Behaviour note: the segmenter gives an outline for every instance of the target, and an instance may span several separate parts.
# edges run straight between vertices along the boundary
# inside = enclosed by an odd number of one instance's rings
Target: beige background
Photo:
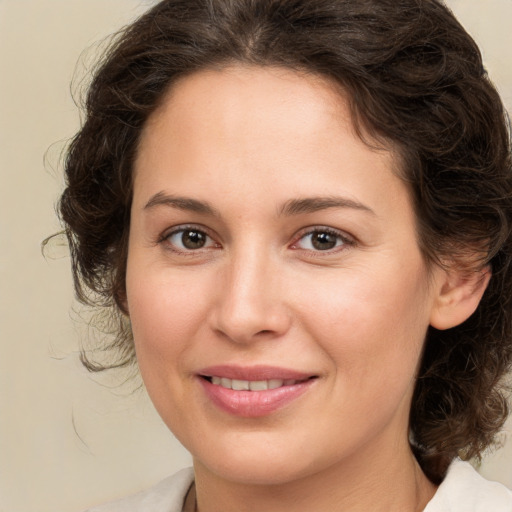
[[[80,122],[68,89],[78,60],[86,47],[77,76],[84,76],[83,65],[92,60],[95,50],[93,44],[142,12],[152,2],[137,0],[0,0],[0,407],[0,512],[78,512],[95,503],[120,496],[147,486],[189,462],[189,457],[162,425],[143,391],[133,392],[134,382],[118,387],[112,379],[89,375],[81,368],[77,358],[77,338],[84,325],[72,319],[72,292],[68,260],[62,248],[52,247],[53,259],[42,259],[39,246],[41,240],[59,228],[52,208],[61,188],[60,153]],[[451,0],[449,4],[481,45],[486,63],[508,106],[512,108],[512,79],[510,21],[512,17],[512,0]],[[504,449],[486,460],[481,472],[512,487],[512,440]]]

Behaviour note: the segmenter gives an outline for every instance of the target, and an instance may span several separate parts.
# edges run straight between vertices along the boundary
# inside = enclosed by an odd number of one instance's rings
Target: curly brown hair
[[[71,249],[76,293],[82,302],[106,308],[120,321],[116,336],[108,348],[116,348],[117,359],[102,363],[83,357],[84,364],[92,371],[129,365],[135,361],[132,337],[124,319],[126,261],[132,191],[132,168],[141,131],[147,119],[158,107],[167,90],[180,77],[208,67],[242,63],[260,66],[278,66],[315,73],[338,83],[348,94],[355,124],[361,135],[397,147],[403,162],[403,178],[410,187],[417,218],[419,245],[428,264],[437,264],[449,258],[467,266],[468,273],[489,264],[493,275],[478,309],[465,323],[449,330],[428,330],[410,415],[411,443],[426,475],[439,483],[453,457],[477,457],[491,444],[506,418],[507,408],[502,380],[512,361],[512,236],[512,172],[510,140],[504,108],[484,69],[478,46],[439,0],[163,0],[121,33],[105,56],[91,84],[87,98],[84,124],[70,145],[65,167],[67,186],[58,205]],[[477,264],[467,265],[467,252],[480,254]]]

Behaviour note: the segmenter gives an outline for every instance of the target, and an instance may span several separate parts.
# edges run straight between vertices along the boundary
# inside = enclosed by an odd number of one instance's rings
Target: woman
[[[488,80],[476,45],[441,2],[428,0],[164,0],[128,28],[106,56],[90,87],[85,123],[71,145],[66,165],[67,186],[59,206],[72,250],[76,289],[81,300],[111,309],[118,319],[117,362],[83,361],[92,371],[137,363],[149,393],[164,422],[192,454],[195,470],[182,472],[144,493],[94,510],[216,511],[333,510],[512,511],[512,492],[480,478],[463,459],[480,456],[502,426],[508,412],[501,384],[512,357],[510,322],[512,182],[509,136],[500,99]]]

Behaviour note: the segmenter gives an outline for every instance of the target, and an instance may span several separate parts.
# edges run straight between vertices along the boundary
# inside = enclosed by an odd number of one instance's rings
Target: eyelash
[[[306,253],[313,253],[316,255],[327,255],[339,252],[345,250],[349,247],[353,246],[357,243],[353,238],[344,233],[329,227],[319,226],[304,229],[290,246],[292,250],[304,251]],[[217,243],[204,227],[193,225],[182,225],[174,228],[169,232],[165,232],[158,240],[159,243],[165,243],[168,249],[176,253],[186,255],[192,256],[205,250],[221,248],[221,244]],[[298,246],[299,242],[315,234],[326,234],[335,237],[335,247],[324,250],[311,248],[305,249]],[[187,231],[196,233],[205,237],[205,246],[198,247],[197,249],[185,248],[181,248],[177,247],[176,242],[171,242],[171,237],[181,234],[182,238]],[[309,245],[314,245],[311,241]]]
[[[212,236],[208,235],[208,230],[201,226],[191,225],[183,225],[173,228],[170,232],[166,232],[159,238],[159,243],[166,244],[167,248],[178,254],[194,256],[193,255],[202,251],[203,250],[207,250],[213,248],[219,248],[222,246],[215,242]],[[211,245],[213,241],[213,247],[201,247],[196,249],[182,248],[178,248],[175,243],[171,243],[171,237],[181,234],[182,236],[187,232],[192,232],[200,234],[204,236],[206,240],[205,244]]]
[[[307,228],[300,233],[295,242],[292,242],[291,249],[304,251],[310,253],[315,253],[315,255],[327,255],[339,252],[345,250],[349,247],[353,246],[357,243],[353,238],[346,234],[335,229],[323,226],[314,226],[316,227]],[[305,237],[311,237],[315,234],[326,234],[335,237],[336,241],[335,247],[326,250],[304,249],[296,245],[301,241],[307,238]],[[313,245],[311,241],[309,245]]]

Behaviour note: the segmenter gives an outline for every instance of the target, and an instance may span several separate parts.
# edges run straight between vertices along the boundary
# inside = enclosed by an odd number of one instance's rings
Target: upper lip
[[[261,365],[248,366],[226,365],[217,365],[201,369],[198,374],[203,377],[212,377],[214,376],[240,380],[255,381],[269,380],[273,379],[292,380],[304,380],[316,376],[315,374],[302,372],[297,370],[273,366]]]

